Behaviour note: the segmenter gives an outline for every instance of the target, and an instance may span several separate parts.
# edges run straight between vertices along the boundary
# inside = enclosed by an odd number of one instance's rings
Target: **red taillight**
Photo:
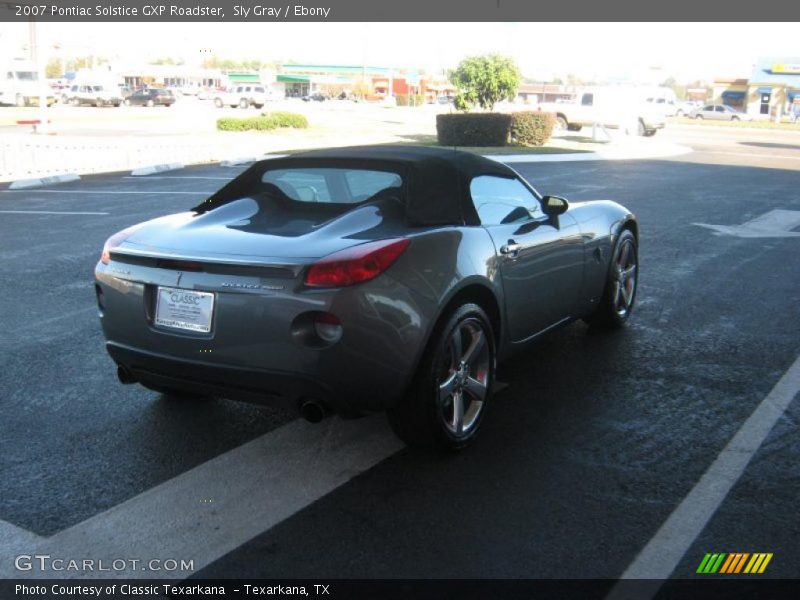
[[[310,267],[306,275],[305,284],[311,287],[339,287],[348,286],[368,281],[375,278],[391,266],[407,248],[410,242],[408,239],[392,239],[363,244],[334,253],[322,259]]]
[[[139,226],[135,225],[118,232],[107,239],[104,245],[100,259],[103,264],[109,264],[110,260],[110,251],[119,245],[136,230]]]

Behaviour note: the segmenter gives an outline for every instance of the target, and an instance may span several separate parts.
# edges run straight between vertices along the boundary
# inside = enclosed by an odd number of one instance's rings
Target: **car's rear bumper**
[[[321,401],[335,411],[348,414],[382,411],[394,405],[402,397],[412,377],[428,333],[433,306],[415,292],[385,277],[340,290],[297,292],[292,280],[182,272],[113,262],[109,267],[99,264],[96,273],[101,322],[111,357],[145,384],[269,403],[284,400],[291,404],[310,397]],[[182,288],[215,293],[212,331],[207,334],[170,330],[154,325],[155,297],[157,286],[175,287],[179,280]],[[342,339],[328,346],[306,337],[313,312],[331,312],[339,318],[343,329]],[[266,288],[271,285],[279,290],[249,290],[246,286]],[[242,288],[221,287],[240,281]]]
[[[295,373],[232,366],[180,359],[144,351],[113,342],[106,342],[106,348],[113,360],[120,366],[124,367],[135,382],[158,389],[170,389],[203,395],[222,396],[255,403],[279,406],[289,409],[297,409],[302,401],[308,399],[316,400],[338,412],[349,412],[328,387],[308,377]]]

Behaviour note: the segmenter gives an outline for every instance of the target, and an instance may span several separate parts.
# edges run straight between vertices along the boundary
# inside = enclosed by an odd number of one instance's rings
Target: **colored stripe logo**
[[[699,574],[759,574],[764,573],[773,556],[773,553],[706,553],[696,571]]]

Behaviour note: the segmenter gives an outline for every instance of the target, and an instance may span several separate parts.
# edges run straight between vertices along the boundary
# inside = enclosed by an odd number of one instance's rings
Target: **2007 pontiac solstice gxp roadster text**
[[[476,436],[492,392],[496,363],[546,331],[579,318],[607,326],[621,326],[630,316],[636,294],[639,226],[630,211],[610,200],[571,204],[557,196],[541,196],[510,167],[473,154],[442,148],[378,146],[315,151],[258,162],[192,210],[137,224],[108,238],[95,271],[97,302],[108,349],[123,383],[137,382],[166,395],[222,396],[250,401],[289,403],[314,422],[330,410],[346,417],[387,410],[392,429],[407,443],[462,448]]]

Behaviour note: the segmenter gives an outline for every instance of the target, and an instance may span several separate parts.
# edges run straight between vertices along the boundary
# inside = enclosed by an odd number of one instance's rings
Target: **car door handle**
[[[513,240],[509,240],[508,243],[500,248],[500,252],[505,255],[515,258],[518,254],[521,248],[522,247]]]

